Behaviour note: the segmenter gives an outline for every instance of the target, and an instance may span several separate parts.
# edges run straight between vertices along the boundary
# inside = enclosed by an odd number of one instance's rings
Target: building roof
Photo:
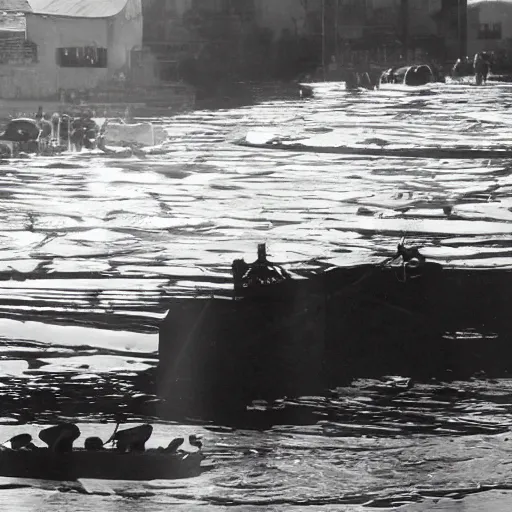
[[[0,12],[29,12],[32,10],[28,0],[0,0]]]
[[[468,7],[476,6],[487,3],[497,3],[508,4],[512,5],[512,0],[467,0]]]
[[[114,16],[120,13],[126,6],[129,0],[29,0],[32,10],[36,14],[84,18],[106,18]]]

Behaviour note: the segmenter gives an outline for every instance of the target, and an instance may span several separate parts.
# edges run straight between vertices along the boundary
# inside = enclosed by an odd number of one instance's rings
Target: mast
[[[401,0],[401,8],[402,42],[402,52],[404,58],[407,62],[409,50],[409,0]]]
[[[335,6],[335,10],[334,31],[334,50],[335,50],[334,54],[336,58],[337,61],[338,59],[338,32],[339,4],[339,0],[336,0]]]
[[[326,64],[326,60],[325,56],[326,52],[325,27],[325,13],[326,15],[325,6],[325,0],[322,0],[322,62],[323,78],[325,82],[326,76],[326,70],[325,68]]]
[[[466,56],[468,51],[467,44],[468,43],[467,39],[467,0],[458,0],[458,25],[459,31],[459,57],[462,58]]]

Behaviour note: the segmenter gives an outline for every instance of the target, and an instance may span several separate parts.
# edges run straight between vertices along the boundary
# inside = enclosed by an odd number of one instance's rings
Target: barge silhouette
[[[176,299],[171,301],[169,311],[160,328],[159,345],[158,392],[164,403],[161,414],[167,418],[193,414],[212,419],[241,414],[252,401],[325,394],[330,389],[350,383],[353,379],[400,375],[427,381],[434,378],[446,381],[466,379],[481,371],[492,377],[507,376],[512,363],[512,274],[510,270],[447,268],[425,260],[418,249],[405,247],[402,242],[398,247],[397,256],[380,265],[362,265],[350,268],[337,268],[302,279],[292,279],[287,275],[272,274],[272,265],[267,261],[271,273],[258,282],[245,280],[248,268],[263,267],[260,256],[252,267],[239,260],[234,262],[235,293],[233,299],[205,298]]]

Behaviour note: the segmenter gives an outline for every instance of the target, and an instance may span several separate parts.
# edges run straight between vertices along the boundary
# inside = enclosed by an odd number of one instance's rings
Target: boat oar
[[[115,436],[119,428],[120,424],[120,422],[117,422],[115,429],[111,436],[104,444],[105,445],[106,445],[111,442],[113,443],[115,439]]]
[[[0,449],[6,448],[4,445],[11,441],[12,437],[12,435],[10,438],[1,443],[0,442],[0,447],[1,447]]]
[[[13,442],[16,441],[17,446],[12,446],[12,444],[10,449],[16,449],[20,447],[22,447],[32,442],[32,436],[29,434],[24,433],[26,434],[21,434],[13,436],[12,436],[8,439],[2,443],[0,445],[0,449],[5,448],[6,448],[4,445],[9,442]]]

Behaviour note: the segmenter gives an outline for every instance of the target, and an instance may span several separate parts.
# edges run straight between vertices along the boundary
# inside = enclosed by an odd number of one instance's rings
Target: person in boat
[[[357,90],[360,86],[360,78],[359,73],[355,72],[349,72],[346,78],[345,82],[345,86],[346,90]]]
[[[283,268],[270,262],[266,256],[266,244],[258,244],[258,259],[250,265],[246,263],[243,259],[234,260],[232,266],[232,272],[234,283],[235,293],[237,293],[241,288],[279,283],[283,281],[292,279],[289,273]]]
[[[165,453],[170,454],[174,454],[178,452],[178,450],[183,444],[185,440],[181,437],[172,440],[169,444],[165,449],[160,449]]]
[[[84,145],[85,132],[83,126],[77,123],[73,123],[70,135],[69,134],[69,139],[71,143],[79,153],[81,151]]]
[[[37,121],[40,129],[39,138],[40,141],[50,140],[52,133],[52,124],[50,120],[50,118],[48,114],[44,114],[42,118],[41,119]]]
[[[39,105],[38,110],[34,117],[36,121],[36,122],[40,122],[43,118],[44,116],[43,107]]]
[[[89,437],[85,439],[84,448],[88,451],[100,451],[104,449],[104,444],[101,438],[94,436],[93,437]]]
[[[54,113],[52,116],[50,121],[52,126],[52,136],[54,141],[58,144],[60,144],[61,129],[61,118],[59,114],[60,113]]]
[[[32,450],[37,448],[32,441],[32,436],[27,433],[21,434],[15,436],[9,440],[12,450]]]
[[[202,436],[196,435],[194,434],[189,436],[189,444],[199,450],[201,450],[203,446],[201,439]]]
[[[153,427],[148,424],[118,431],[110,438],[116,442],[116,450],[122,453],[131,452],[145,452],[145,444],[152,435]]]
[[[396,83],[396,78],[395,71],[398,69],[395,67],[393,67],[382,73],[380,80],[381,83]]]
[[[452,69],[452,76],[456,77],[460,77],[472,75],[474,71],[473,70],[473,65],[470,61],[468,55],[458,59]]]
[[[81,433],[79,429],[75,424],[69,423],[61,423],[57,425],[43,430],[39,433],[39,437],[48,447],[52,451],[59,453],[68,453],[72,451],[74,441],[79,437]]]

